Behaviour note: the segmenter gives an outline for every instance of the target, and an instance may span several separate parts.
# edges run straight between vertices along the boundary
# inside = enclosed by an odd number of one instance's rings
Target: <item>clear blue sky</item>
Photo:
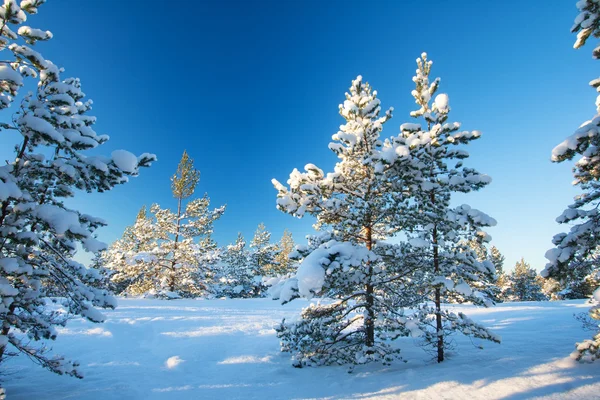
[[[553,222],[574,196],[570,164],[550,164],[551,149],[595,113],[595,92],[586,84],[597,75],[598,62],[591,60],[591,47],[573,51],[574,35],[568,32],[576,15],[575,1],[522,2],[440,1],[194,1],[186,2],[53,0],[40,7],[40,14],[29,19],[30,26],[51,30],[55,39],[35,46],[47,58],[66,69],[64,76],[80,76],[85,93],[94,100],[93,114],[99,118],[95,129],[112,137],[102,150],[108,154],[114,149],[157,153],[159,161],[128,184],[101,195],[81,195],[72,206],[106,219],[111,225],[99,231],[101,239],[109,243],[119,237],[143,204],[174,205],[169,180],[184,149],[188,151],[202,175],[198,193],[208,192],[214,205],[227,203],[227,212],[215,226],[215,238],[221,246],[233,241],[240,230],[249,241],[258,223],[264,222],[277,240],[286,227],[292,231],[297,242],[312,231],[310,221],[293,218],[275,209],[276,192],[269,181],[274,177],[284,183],[292,169],[311,162],[330,172],[337,158],[326,147],[343,121],[336,110],[352,80],[360,73],[378,91],[384,107],[395,107],[394,118],[386,126],[384,137],[397,134],[399,125],[410,120],[415,59],[425,50],[434,62],[433,74],[442,78],[440,91],[449,94],[453,120],[483,132],[483,138],[472,145],[469,164],[492,176],[492,184],[480,192],[457,199],[496,217],[499,226],[491,230],[494,243],[506,257],[509,269],[522,256],[540,270],[552,236],[564,229]]]

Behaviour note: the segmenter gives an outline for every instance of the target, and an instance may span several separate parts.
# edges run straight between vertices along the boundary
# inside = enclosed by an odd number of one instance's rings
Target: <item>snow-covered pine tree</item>
[[[596,101],[596,115],[589,121],[585,122],[569,137],[553,149],[551,160],[559,163],[579,157],[573,169],[574,183],[583,192],[576,196],[573,203],[555,220],[559,223],[570,225],[569,232],[555,235],[552,241],[556,247],[546,252],[548,262],[541,276],[555,278],[560,281],[568,280],[574,275],[579,267],[589,265],[588,261],[594,258],[600,243],[600,212],[598,208],[600,196],[600,94]],[[590,36],[600,37],[600,0],[580,0],[575,4],[580,11],[570,31],[578,33],[574,48],[581,48]],[[592,339],[577,344],[573,357],[578,360],[594,360],[600,358],[600,328]],[[590,317],[600,321],[600,306],[597,302],[590,310]],[[600,92],[600,77],[589,82],[591,86]],[[593,49],[593,58],[600,59],[600,45]],[[597,289],[593,297],[600,301],[600,289]],[[592,265],[596,273],[600,264],[596,263]]]
[[[260,223],[258,226],[250,245],[251,253],[250,257],[251,261],[255,266],[254,269],[256,270],[257,276],[266,276],[274,269],[273,264],[275,261],[275,256],[277,252],[277,245],[270,243],[271,233],[266,228],[264,224]]]
[[[477,253],[468,244],[470,240],[482,244],[490,241],[490,237],[482,228],[495,225],[496,221],[484,213],[465,204],[455,208],[450,205],[453,193],[466,193],[481,189],[491,181],[490,177],[462,165],[469,154],[459,146],[480,138],[480,131],[460,131],[460,123],[448,123],[449,103],[447,94],[440,94],[433,98],[439,86],[439,78],[430,83],[429,78],[432,63],[424,52],[417,62],[416,75],[413,79],[417,87],[412,94],[419,109],[410,113],[413,118],[422,118],[423,123],[406,123],[401,126],[401,134],[384,144],[389,150],[408,149],[411,159],[410,172],[412,176],[410,189],[416,210],[408,233],[409,243],[419,252],[424,253],[425,266],[421,290],[433,304],[432,308],[428,302],[418,307],[415,317],[419,319],[418,326],[424,333],[425,344],[436,348],[438,362],[444,361],[445,337],[449,332],[458,331],[467,335],[499,342],[499,338],[461,313],[457,314],[443,307],[444,302],[466,302],[486,306],[493,304],[495,266],[488,260],[479,261]],[[399,165],[400,170],[405,170],[407,166]]]
[[[286,229],[283,234],[277,245],[277,250],[275,254],[272,270],[268,271],[267,275],[275,276],[280,275],[285,275],[295,272],[294,262],[289,257],[295,247],[295,243],[291,232]]]
[[[262,284],[262,276],[260,276],[257,264],[253,262],[251,253],[246,247],[246,242],[242,234],[238,232],[238,236],[235,243],[226,247],[223,252],[221,275],[220,281],[221,285],[220,295],[232,298],[240,298],[259,297],[263,293],[265,288]]]
[[[143,206],[138,213],[134,224],[126,228],[124,233],[120,239],[111,244],[109,248],[102,254],[103,263],[112,273],[110,279],[115,293],[120,294],[140,295],[146,293],[154,288],[154,272],[152,268],[152,264],[135,262],[134,257],[140,253],[150,252],[156,245],[158,234],[153,223],[151,218],[148,214],[145,206]]]
[[[15,0],[5,0],[0,8],[0,40],[4,49],[8,49],[14,60],[0,62],[0,109],[8,108],[26,77],[38,77],[37,89],[25,97],[10,123],[2,123],[1,128],[17,131],[23,140],[15,146],[15,159],[0,167],[0,316],[3,325],[0,331],[0,362],[12,353],[23,353],[40,365],[56,373],[82,377],[77,363],[58,356],[48,356],[45,345],[36,348],[32,343],[39,340],[54,340],[57,335],[56,326],[64,326],[69,316],[79,315],[93,322],[101,322],[105,318],[97,308],[113,308],[117,304],[107,291],[95,286],[100,278],[98,271],[84,266],[73,260],[77,244],[94,253],[106,247],[95,238],[95,229],[106,224],[102,220],[66,207],[63,200],[75,196],[76,190],[103,192],[128,181],[128,176],[137,176],[140,167],[148,166],[156,157],[148,153],[138,157],[124,150],[113,151],[111,157],[85,154],[85,150],[96,148],[109,140],[107,135],[97,135],[93,128],[96,118],[88,115],[92,102],[85,100],[80,81],[74,78],[62,79],[60,75],[63,71],[30,47],[38,41],[51,39],[52,33],[23,25],[28,14],[35,14],[43,0],[23,0],[18,6]],[[47,289],[62,297],[51,299],[62,304],[59,309],[47,306],[50,294]],[[25,44],[17,43],[20,37]]]
[[[514,271],[507,275],[505,279],[505,283],[503,287],[503,299],[506,301],[543,301],[548,300],[547,296],[543,293],[542,286],[539,281],[537,272],[522,258],[515,264]]]
[[[560,282],[552,278],[543,278],[542,285],[542,291],[546,297],[550,300],[561,300],[563,299],[560,293],[562,288]]]
[[[151,293],[165,298],[192,297],[206,294],[213,279],[214,271],[209,267],[215,263],[216,247],[211,238],[214,222],[222,216],[226,206],[210,209],[210,199],[206,193],[203,197],[187,201],[184,207],[184,201],[193,195],[200,178],[200,172],[194,168],[192,160],[184,150],[176,172],[171,179],[172,196],[177,200],[177,211],[173,212],[169,209],[164,209],[155,203],[150,210],[154,217],[154,229],[157,234],[157,244],[151,251],[138,253],[133,260],[140,264],[145,264],[144,270],[153,271],[154,287]]]
[[[491,246],[490,251],[490,260],[493,264],[495,268],[497,281],[496,280],[497,287],[502,287],[504,283],[503,282],[505,275],[504,269],[503,269],[505,258],[496,246]]]
[[[406,188],[397,172],[400,168],[392,168],[408,158],[408,148],[384,149],[380,137],[383,126],[391,117],[391,109],[381,115],[381,106],[376,92],[360,76],[353,81],[344,103],[339,106],[339,113],[345,120],[329,146],[338,159],[333,172],[326,174],[313,164],[306,165],[303,172],[293,169],[286,187],[273,178],[273,184],[278,191],[277,206],[282,211],[298,217],[308,214],[315,216],[317,221],[314,226],[324,233],[310,238],[308,246],[299,246],[294,258],[300,263],[295,277],[287,281],[280,289],[278,297],[284,302],[300,297],[327,297],[334,301],[314,304],[303,310],[299,320],[292,322],[283,321],[277,330],[284,351],[292,352],[294,366],[334,364],[362,364],[372,361],[389,362],[399,355],[399,350],[390,345],[390,341],[402,335],[409,335],[412,327],[403,313],[404,301],[411,289],[405,285],[410,257],[404,251],[406,246],[386,244],[381,240],[398,232],[403,224]],[[417,328],[411,333],[420,334]]]

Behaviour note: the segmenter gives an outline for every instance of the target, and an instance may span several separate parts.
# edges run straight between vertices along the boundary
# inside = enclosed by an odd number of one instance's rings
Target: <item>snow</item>
[[[138,166],[138,158],[133,154],[128,151],[124,150],[116,150],[112,152],[112,158],[116,166],[123,171],[127,173],[136,173]]]
[[[420,238],[413,238],[409,240],[410,245],[414,246],[412,247],[422,248],[427,247],[429,246],[429,242],[427,240]]]
[[[313,292],[317,292],[321,290],[325,280],[325,271],[320,260],[330,254],[325,249],[318,249],[311,253],[302,263],[299,267],[296,276],[298,288],[300,295],[309,298],[313,297]]]
[[[7,81],[13,83],[17,85],[22,85],[23,78],[20,73],[16,71],[7,64],[0,64],[0,81]]]
[[[448,113],[449,111],[449,99],[447,94],[441,94],[437,95],[434,101],[436,109],[440,112],[444,113]]]
[[[15,183],[11,181],[4,182],[0,179],[0,201],[4,201],[10,198],[18,199],[23,195]]]
[[[68,230],[80,228],[79,217],[75,212],[64,210],[57,206],[50,204],[42,204],[37,207],[34,213],[37,217],[43,220],[53,228],[56,233],[63,234]]]
[[[60,333],[53,347],[55,352],[78,360],[85,375],[83,380],[56,375],[34,365],[25,357],[12,357],[7,360],[3,384],[11,400],[40,398],[65,399],[224,399],[440,399],[498,399],[503,398],[594,399],[600,390],[600,376],[597,364],[579,364],[568,358],[576,343],[589,335],[573,317],[573,313],[585,312],[590,306],[583,301],[505,303],[486,309],[466,305],[453,307],[453,311],[467,313],[474,320],[502,335],[502,345],[486,344],[483,350],[477,349],[468,337],[454,336],[456,348],[441,365],[432,362],[429,355],[414,345],[415,338],[397,340],[406,363],[398,362],[386,367],[375,364],[358,367],[349,375],[346,367],[319,367],[298,369],[291,367],[289,354],[281,353],[273,328],[281,319],[294,317],[308,302],[300,300],[282,306],[269,299],[235,300],[163,300],[119,299],[119,308],[106,312],[107,319],[101,330],[90,332],[99,326],[76,318],[68,323],[69,334]],[[415,329],[412,336],[420,335]]]

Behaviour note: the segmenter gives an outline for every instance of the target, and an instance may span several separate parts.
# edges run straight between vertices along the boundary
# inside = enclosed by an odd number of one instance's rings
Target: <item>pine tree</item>
[[[23,141],[15,147],[15,159],[0,167],[0,317],[2,324],[0,332],[0,362],[13,352],[23,353],[40,365],[56,373],[82,377],[78,364],[58,356],[48,356],[46,345],[36,348],[31,343],[41,340],[55,340],[57,333],[55,326],[64,326],[71,316],[79,315],[93,322],[102,322],[104,318],[98,308],[114,308],[116,303],[109,293],[96,285],[102,277],[98,270],[88,268],[73,260],[77,245],[94,254],[106,247],[96,239],[95,230],[107,224],[102,220],[66,207],[63,200],[74,196],[76,191],[103,192],[127,181],[129,176],[138,176],[139,168],[149,165],[156,157],[148,153],[138,157],[124,150],[113,151],[110,157],[86,154],[86,150],[97,148],[108,140],[108,136],[96,134],[93,128],[96,118],[88,115],[92,102],[85,100],[80,81],[74,78],[61,79],[62,70],[31,48],[36,42],[50,39],[53,34],[21,25],[29,14],[35,14],[43,0],[24,0],[18,6],[15,0],[5,0],[0,9],[2,46],[15,60],[0,64],[0,109],[8,108],[26,78],[38,78],[36,92],[26,95],[9,123],[1,123],[1,129],[18,131]],[[60,295],[61,310],[47,308],[49,296]],[[26,43],[19,44],[19,38]]]
[[[573,203],[555,220],[559,223],[570,225],[569,232],[555,235],[552,241],[555,247],[545,254],[549,262],[542,273],[543,277],[552,277],[563,282],[578,274],[579,267],[593,265],[594,272],[599,272],[598,263],[592,263],[600,243],[600,212],[598,208],[600,193],[600,94],[596,101],[596,116],[584,123],[570,136],[552,150],[552,161],[559,163],[579,157],[573,169],[574,183],[583,192],[576,196]],[[590,36],[600,37],[600,2],[596,0],[579,0],[576,5],[580,11],[571,30],[578,33],[574,48],[581,48]],[[600,328],[594,338],[577,344],[573,357],[579,360],[594,360],[600,358]],[[590,318],[600,320],[599,305],[594,305],[590,311]],[[590,85],[600,92],[600,78],[591,81]],[[593,50],[593,58],[600,59],[600,45]],[[600,300],[600,293],[594,297]]]
[[[494,265],[487,259],[481,262],[481,258],[469,243],[476,242],[478,248],[491,240],[483,228],[495,225],[496,221],[487,215],[467,205],[451,208],[450,204],[453,193],[466,193],[484,188],[491,181],[490,177],[463,166],[463,160],[468,158],[468,153],[459,147],[479,138],[479,131],[460,131],[460,123],[448,123],[449,103],[447,94],[439,94],[433,99],[439,85],[439,78],[430,83],[429,76],[432,63],[424,52],[417,62],[418,69],[413,80],[417,86],[412,94],[419,109],[410,113],[412,117],[422,119],[424,124],[408,123],[402,125],[400,134],[389,143],[390,149],[410,149],[412,181],[410,188],[416,208],[408,236],[414,251],[424,253],[427,266],[423,272],[422,291],[433,302],[434,307],[424,304],[419,307],[415,315],[420,319],[419,326],[425,333],[425,344],[436,348],[438,362],[444,361],[445,337],[449,332],[458,331],[471,336],[499,342],[499,338],[480,325],[476,324],[461,313],[456,314],[442,306],[444,302],[466,302],[486,306],[493,304],[495,273]]]
[[[260,223],[258,226],[250,245],[252,252],[250,257],[253,264],[254,264],[257,276],[265,276],[274,269],[273,263],[275,262],[275,256],[277,252],[277,246],[270,243],[271,233],[267,231],[264,224]]]
[[[506,283],[506,275],[503,268],[504,264],[505,258],[495,246],[490,247],[490,260],[494,266],[496,275],[496,280],[495,284],[498,289],[496,293],[496,301],[502,301],[502,294],[501,292]]]
[[[504,265],[505,258],[495,246],[490,247],[490,259],[494,266],[495,267],[496,275],[498,278],[504,275],[503,265]]]
[[[359,76],[353,81],[344,103],[339,106],[339,113],[345,120],[328,147],[339,157],[333,172],[326,174],[314,164],[305,165],[304,172],[293,170],[286,187],[274,179],[273,184],[278,191],[277,206],[282,211],[298,217],[310,214],[317,218],[315,228],[323,232],[310,238],[307,246],[299,246],[293,257],[300,263],[296,275],[282,286],[278,297],[284,302],[300,297],[310,298],[321,296],[335,299],[331,304],[313,304],[303,310],[299,320],[292,322],[283,321],[277,329],[283,351],[292,352],[294,366],[333,364],[362,364],[372,361],[389,362],[399,355],[399,350],[390,346],[390,341],[400,336],[419,335],[418,329],[409,330],[403,308],[407,305],[404,299],[410,291],[406,278],[410,271],[407,266],[411,257],[404,251],[406,246],[387,244],[381,240],[398,232],[402,226],[406,187],[397,172],[402,169],[395,167],[407,161],[408,149],[384,149],[380,136],[383,126],[391,117],[391,109],[382,115],[377,92]]]
[[[223,252],[221,278],[222,287],[220,291],[220,295],[232,298],[238,298],[259,297],[263,292],[264,288],[262,285],[257,264],[252,262],[252,257],[246,246],[246,242],[242,234],[238,232],[238,236],[235,243],[228,246]]]
[[[550,300],[562,300],[562,297],[560,293],[562,289],[560,282],[552,278],[542,278],[542,291],[546,297]]]
[[[121,238],[113,243],[102,255],[102,264],[112,271],[110,279],[113,285],[114,292],[118,294],[124,294],[139,295],[149,292],[153,287],[153,279],[148,279],[154,271],[143,268],[151,264],[137,262],[133,259],[141,253],[150,252],[156,245],[157,233],[151,219],[146,210],[146,206],[143,206],[138,213],[134,225],[127,227]]]
[[[505,284],[503,290],[503,296],[506,301],[543,301],[548,299],[544,293],[536,272],[522,257],[521,260],[516,263],[513,272],[506,277]]]
[[[211,238],[214,222],[222,216],[225,210],[225,206],[210,210],[210,200],[207,194],[200,198],[187,201],[184,207],[184,201],[193,195],[200,178],[200,172],[194,168],[192,160],[184,150],[176,172],[171,179],[172,196],[177,200],[177,211],[173,212],[169,209],[163,209],[156,203],[150,208],[154,218],[154,229],[157,234],[157,244],[151,251],[139,253],[133,260],[140,264],[145,264],[144,269],[153,272],[145,277],[152,279],[153,292],[160,296],[169,298],[198,296],[206,293],[209,288],[208,282],[212,282],[213,270],[207,267],[215,262],[215,245]]]
[[[286,275],[294,272],[295,270],[293,261],[289,257],[296,246],[291,233],[286,229],[277,245],[277,249],[274,258],[272,270],[267,272],[267,275]]]

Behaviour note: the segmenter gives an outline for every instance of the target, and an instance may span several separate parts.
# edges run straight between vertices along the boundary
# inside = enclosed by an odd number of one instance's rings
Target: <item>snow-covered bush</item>
[[[77,190],[103,192],[128,181],[128,176],[137,176],[140,167],[148,166],[156,158],[146,153],[138,157],[124,150],[113,151],[110,157],[86,154],[86,150],[97,148],[108,140],[108,136],[96,134],[94,130],[95,117],[88,115],[92,102],[86,99],[78,79],[60,77],[63,71],[32,48],[35,43],[53,37],[50,32],[24,26],[28,14],[35,14],[44,0],[22,0],[19,6],[15,0],[5,0],[0,9],[0,43],[9,52],[4,54],[5,60],[11,56],[14,60],[0,62],[0,110],[10,106],[26,77],[37,78],[37,89],[25,96],[10,123],[2,123],[1,128],[20,133],[21,142],[15,145],[15,159],[0,167],[0,317],[2,324],[0,334],[0,361],[13,352],[23,353],[45,368],[57,373],[81,377],[77,363],[58,356],[47,356],[46,346],[34,347],[32,343],[39,340],[53,340],[58,335],[55,327],[65,325],[68,315],[79,315],[93,322],[102,322],[104,318],[98,308],[114,308],[116,303],[109,293],[95,284],[102,278],[96,269],[88,268],[73,260],[77,245],[90,252],[98,252],[106,247],[95,238],[94,231],[105,224],[102,220],[66,207],[63,199],[73,197]],[[49,294],[62,296],[57,300],[62,307],[48,307]]]

